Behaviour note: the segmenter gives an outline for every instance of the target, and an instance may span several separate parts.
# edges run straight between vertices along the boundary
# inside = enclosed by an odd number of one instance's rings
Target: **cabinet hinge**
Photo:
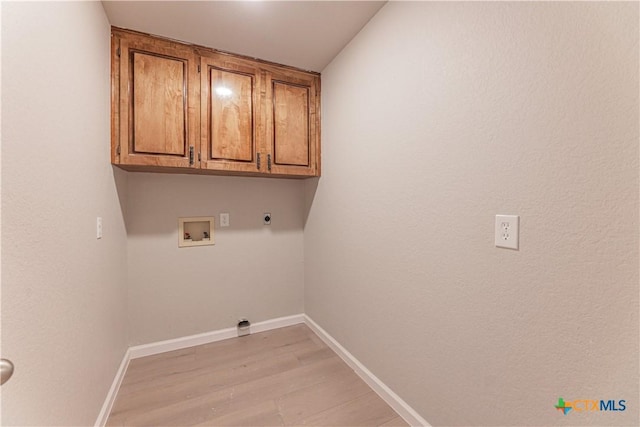
[[[267,167],[268,171],[271,171],[271,154],[268,154],[267,157]]]
[[[257,153],[257,160],[256,162],[257,170],[260,170],[261,164],[260,153]]]
[[[194,148],[195,147],[191,146],[189,148],[189,165],[193,165],[194,163]]]

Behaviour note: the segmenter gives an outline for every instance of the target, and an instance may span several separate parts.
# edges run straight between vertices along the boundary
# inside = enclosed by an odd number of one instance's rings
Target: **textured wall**
[[[127,221],[128,243],[129,316],[131,327],[130,345],[146,343],[236,326],[239,317],[244,316],[255,322],[303,312],[303,243],[304,181],[276,179],[132,173],[128,177],[128,210]],[[178,217],[215,216],[215,246],[178,248]],[[230,212],[230,228],[219,228],[219,212]],[[262,225],[263,212],[273,213],[272,226]]]
[[[307,182],[308,212],[305,230],[305,308],[307,313],[434,425],[639,425],[638,416],[638,68],[638,3],[474,3],[390,2],[323,72],[323,178]],[[493,247],[494,214],[521,214],[521,247],[518,252]],[[561,414],[553,408],[558,399],[627,399],[627,411]]]
[[[13,360],[16,365],[14,377],[2,387],[2,425],[93,425],[126,349],[126,235],[122,210],[116,187],[123,191],[126,186],[126,174],[113,170],[109,163],[109,26],[100,2],[38,3],[2,2],[2,356]],[[96,240],[96,216],[104,217],[104,239]]]

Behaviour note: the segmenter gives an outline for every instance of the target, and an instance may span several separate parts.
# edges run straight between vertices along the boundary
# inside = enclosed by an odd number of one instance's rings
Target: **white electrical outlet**
[[[230,218],[229,213],[220,213],[220,227],[228,227],[230,222]]]
[[[495,246],[504,248],[515,249],[519,249],[519,216],[515,215],[496,215],[495,220]]]

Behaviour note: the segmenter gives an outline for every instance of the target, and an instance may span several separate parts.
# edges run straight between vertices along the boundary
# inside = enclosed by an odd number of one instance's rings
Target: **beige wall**
[[[128,210],[127,214],[130,341],[131,345],[153,342],[235,326],[242,315],[255,322],[303,312],[303,246],[304,182],[296,180],[134,173],[128,175]],[[178,217],[215,216],[215,246],[178,248]],[[230,228],[219,228],[219,215],[222,211],[230,213]],[[273,213],[272,226],[262,225],[263,212]]]
[[[323,178],[306,182],[309,210],[305,231],[305,311],[433,425],[638,425],[638,3],[388,3],[323,72]],[[561,414],[552,407],[561,396],[567,399],[627,399],[627,412]],[[496,249],[493,244],[494,215],[500,213],[521,215],[521,250]]]
[[[126,235],[121,205],[116,188],[116,182],[122,191],[126,186],[126,175],[109,165],[109,27],[100,2],[38,3],[2,3],[2,356],[13,360],[16,365],[14,377],[2,387],[2,425],[93,425],[126,349]],[[105,238],[96,240],[96,216],[103,216]]]

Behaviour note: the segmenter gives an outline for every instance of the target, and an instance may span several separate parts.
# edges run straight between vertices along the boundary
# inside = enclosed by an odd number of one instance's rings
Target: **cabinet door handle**
[[[257,160],[256,162],[257,170],[260,170],[261,165],[260,154],[261,153],[257,153]]]
[[[267,161],[268,171],[271,171],[271,154],[268,154],[267,157]]]

